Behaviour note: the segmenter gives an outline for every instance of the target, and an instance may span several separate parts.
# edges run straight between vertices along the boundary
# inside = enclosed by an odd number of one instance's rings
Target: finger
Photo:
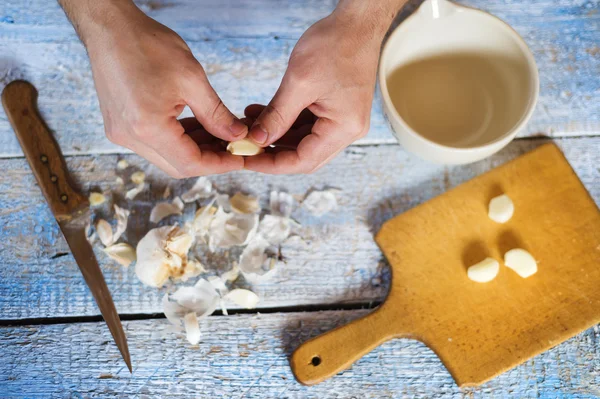
[[[314,124],[317,118],[308,108],[305,108],[299,115],[292,125],[292,128],[296,128],[308,124]],[[251,104],[245,108],[244,113],[247,118],[250,119],[256,120],[258,117],[266,107],[266,106],[259,104]]]
[[[284,77],[284,81],[269,104],[263,109],[250,130],[249,137],[257,144],[264,147],[269,145],[276,141],[290,129],[302,111],[314,102],[312,95],[303,88],[296,87],[288,85]]]
[[[142,157],[159,168],[164,172],[170,176],[178,179],[183,177],[179,172],[155,151],[153,149],[141,142],[132,142],[125,145],[124,146]]]
[[[194,77],[192,84],[184,88],[184,98],[196,118],[204,127],[211,134],[224,140],[231,141],[238,140],[246,136],[248,132],[247,126],[231,113],[221,100],[208,81],[203,70],[200,69]]]
[[[341,134],[339,125],[332,121],[327,119],[319,119],[315,124],[313,128],[312,133],[303,138],[296,151],[283,151],[275,153],[266,153],[245,159],[245,168],[251,170],[263,173],[276,174],[287,174],[310,173],[316,170],[341,152],[341,151],[352,142],[347,140],[347,135]]]
[[[235,170],[239,170],[244,168],[244,161],[243,157],[233,155],[227,152],[214,152],[210,151],[202,152],[198,146],[190,136],[184,133],[182,126],[178,123],[176,119],[172,119],[170,125],[165,127],[164,131],[169,131],[170,134],[161,134],[153,141],[152,148],[170,164],[181,174],[185,177],[190,177],[224,173]]]

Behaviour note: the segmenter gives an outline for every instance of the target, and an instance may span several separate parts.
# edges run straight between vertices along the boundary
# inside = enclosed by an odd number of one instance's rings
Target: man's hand
[[[244,168],[244,158],[229,154],[222,148],[211,144],[216,138],[228,141],[238,140],[246,136],[248,128],[227,109],[211,86],[201,65],[194,57],[185,42],[173,31],[148,17],[129,0],[108,0],[97,2],[90,0],[59,0],[74,24],[88,51],[107,136],[112,142],[131,149],[159,167],[173,177],[180,178],[210,174],[222,173]],[[190,107],[197,121],[191,120],[178,121],[177,118],[186,104]]]
[[[403,1],[398,0],[365,1],[361,0],[342,0],[331,15],[319,21],[308,29],[299,40],[291,55],[288,68],[274,99],[256,116],[257,105],[246,111],[247,115],[256,118],[249,135],[258,145],[267,146],[279,140],[296,122],[303,110],[308,109],[316,118],[309,134],[303,137],[295,150],[268,152],[245,160],[245,168],[265,173],[311,173],[329,161],[347,146],[368,133],[380,48],[383,37]]]

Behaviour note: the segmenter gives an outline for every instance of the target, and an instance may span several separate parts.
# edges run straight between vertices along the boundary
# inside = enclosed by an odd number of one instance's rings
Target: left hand
[[[291,54],[288,67],[281,84],[273,99],[258,115],[246,115],[256,117],[248,136],[261,146],[265,147],[279,140],[294,124],[304,109],[308,109],[316,117],[310,133],[302,138],[295,150],[269,152],[245,159],[245,168],[264,173],[282,174],[314,172],[354,141],[365,136],[369,129],[371,108],[374,92],[379,53],[383,37],[394,15],[377,12],[368,1],[352,7],[343,7],[348,2],[342,2],[331,15],[317,22],[304,33]]]

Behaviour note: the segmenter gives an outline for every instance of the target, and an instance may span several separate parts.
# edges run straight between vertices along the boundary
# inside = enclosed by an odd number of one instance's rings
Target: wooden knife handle
[[[2,104],[40,187],[52,211],[58,220],[68,220],[75,211],[89,204],[87,198],[78,193],[70,179],[66,165],[57,143],[38,112],[37,105],[37,91],[33,85],[28,82],[19,80],[12,82],[6,86],[2,93]]]
[[[391,329],[394,324],[383,305],[371,313],[346,325],[337,328],[314,338],[301,345],[292,355],[290,362],[294,375],[299,382],[305,385],[312,385],[317,384],[338,373],[350,367],[353,363],[378,346],[396,336]]]

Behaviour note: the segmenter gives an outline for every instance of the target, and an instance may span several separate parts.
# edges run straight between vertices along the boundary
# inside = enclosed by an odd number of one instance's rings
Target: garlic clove
[[[232,269],[226,272],[221,275],[221,279],[225,282],[229,282],[232,283],[239,278],[240,270],[238,263],[234,261],[232,267]]]
[[[106,198],[102,193],[92,192],[89,196],[89,200],[90,206],[97,206],[102,204],[106,202]]]
[[[238,141],[230,142],[227,147],[227,151],[234,155],[243,156],[252,156],[260,154],[264,152],[264,148],[259,146],[252,141],[248,139],[243,139]]]
[[[510,220],[513,215],[514,211],[514,205],[511,199],[507,195],[503,194],[494,198],[490,201],[489,206],[488,214],[489,218],[498,223],[505,223]]]
[[[259,297],[253,292],[245,289],[234,289],[225,295],[225,298],[247,309],[251,309],[256,308],[259,301]]]
[[[529,277],[537,272],[537,263],[534,257],[530,253],[523,249],[517,248],[516,249],[512,249],[505,253],[504,257],[504,261],[505,265],[516,272],[520,276],[523,278]]]
[[[181,306],[191,311],[197,312],[199,319],[211,315],[219,304],[220,297],[213,285],[205,279],[200,279],[193,287],[180,287],[176,292],[171,295],[171,298],[177,302]]]
[[[117,167],[119,170],[123,170],[127,168],[129,165],[128,161],[124,159],[120,159],[117,163]]]
[[[135,171],[131,176],[131,180],[134,184],[139,185],[144,184],[145,180],[145,173],[141,171]]]
[[[132,263],[136,261],[136,254],[134,249],[131,245],[124,243],[118,243],[105,248],[104,251],[107,255],[120,264],[125,267],[127,267]]]
[[[183,319],[184,323],[184,327],[186,331],[186,337],[189,343],[193,345],[197,345],[199,343],[201,335],[199,326],[199,322],[195,312],[191,312],[186,314]]]
[[[483,283],[488,282],[494,279],[497,275],[499,271],[499,262],[492,258],[489,257],[476,264],[469,267],[467,272],[468,278],[476,282]]]

